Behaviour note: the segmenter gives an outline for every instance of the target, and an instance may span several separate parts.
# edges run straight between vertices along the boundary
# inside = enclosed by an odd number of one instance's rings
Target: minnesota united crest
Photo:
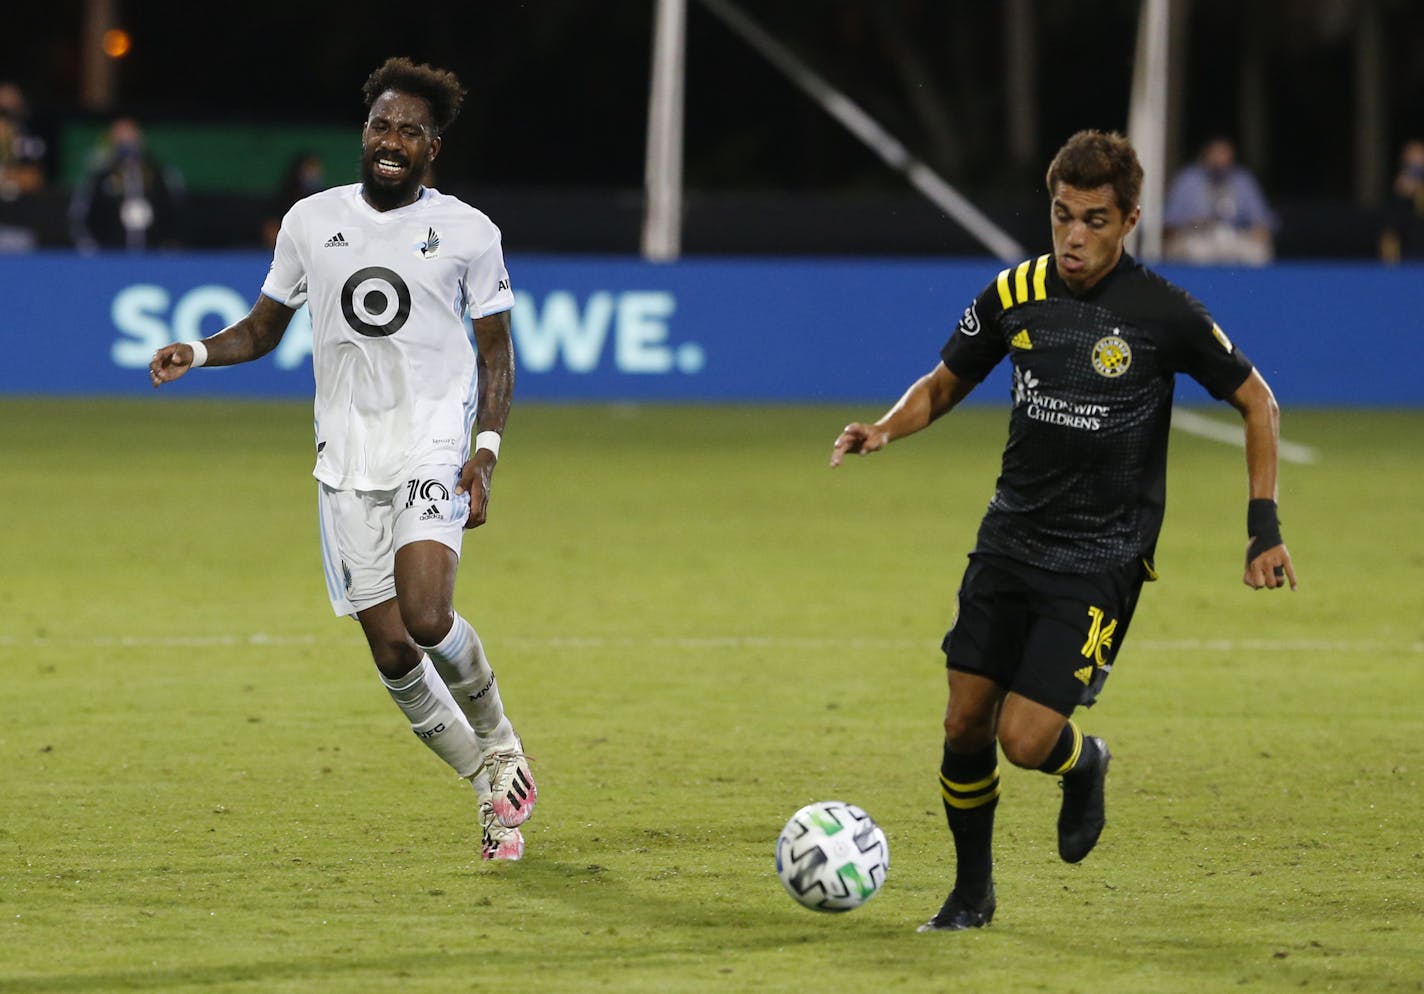
[[[440,236],[432,226],[428,231],[427,237],[424,241],[416,243],[415,247],[423,258],[428,259],[433,259],[438,257],[440,241]]]

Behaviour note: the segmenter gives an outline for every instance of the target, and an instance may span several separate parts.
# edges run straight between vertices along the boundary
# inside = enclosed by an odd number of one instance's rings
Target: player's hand
[[[155,389],[168,382],[178,379],[191,369],[194,356],[191,346],[184,343],[175,343],[163,347],[156,352],[149,366],[150,380]]]
[[[1297,589],[1297,581],[1288,549],[1284,544],[1279,544],[1260,553],[1247,564],[1243,578],[1243,582],[1254,589],[1276,589],[1285,587],[1288,581],[1291,590]]]
[[[470,510],[463,528],[469,529],[477,528],[486,522],[491,488],[491,478],[496,458],[488,449],[479,449],[470,460],[465,463],[461,470],[458,484],[455,491],[457,495],[468,493],[470,497]]]
[[[834,443],[830,465],[834,467],[839,466],[846,454],[867,454],[884,448],[890,441],[888,432],[878,426],[855,422],[845,427]]]

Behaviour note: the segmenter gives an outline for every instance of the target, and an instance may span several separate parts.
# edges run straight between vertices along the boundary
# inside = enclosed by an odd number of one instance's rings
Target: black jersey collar
[[[1092,287],[1081,295],[1072,292],[1059,274],[1055,256],[1050,255],[1050,264],[1048,278],[1048,285],[1051,291],[1051,295],[1064,296],[1079,300],[1091,300],[1099,295],[1125,272],[1138,268],[1138,262],[1130,253],[1124,250],[1114,268]]]

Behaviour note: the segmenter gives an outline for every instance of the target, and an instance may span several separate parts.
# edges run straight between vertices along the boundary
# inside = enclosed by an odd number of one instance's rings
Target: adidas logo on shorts
[[[444,515],[437,504],[432,504],[419,516],[418,521],[440,520],[444,518]]]

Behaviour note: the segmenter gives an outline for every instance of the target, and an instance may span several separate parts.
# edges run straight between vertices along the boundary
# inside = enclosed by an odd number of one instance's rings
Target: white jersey
[[[366,203],[359,184],[334,188],[299,201],[284,217],[262,293],[293,309],[308,303],[312,323],[315,388],[316,478],[335,489],[386,490],[400,486],[412,466],[466,461],[476,405],[476,354],[463,322],[466,312],[475,319],[512,308],[514,300],[502,254],[499,230],[484,214],[455,198],[424,187],[414,204],[381,213]]]

